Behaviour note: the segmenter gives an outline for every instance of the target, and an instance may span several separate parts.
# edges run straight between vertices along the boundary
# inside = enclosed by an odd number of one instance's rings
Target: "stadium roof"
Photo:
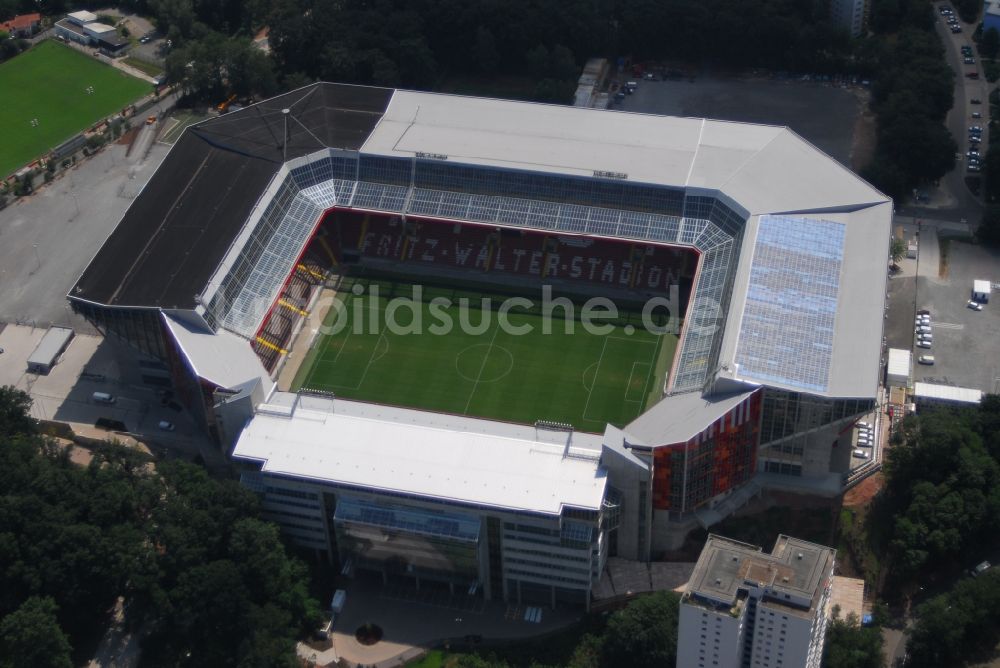
[[[275,393],[267,404],[261,405],[238,439],[232,457],[261,463],[264,472],[341,485],[396,492],[475,505],[558,515],[564,506],[599,510],[605,493],[606,473],[598,464],[603,439],[597,435],[540,430],[531,427],[343,400]],[[572,445],[566,453],[566,439],[571,438]]]
[[[236,388],[250,379],[260,379],[265,396],[270,393],[274,383],[248,341],[224,330],[215,333],[203,331],[191,326],[174,316],[163,313],[163,320],[174,341],[181,350],[192,369],[197,376],[222,388]]]
[[[101,304],[190,309],[243,226],[258,199],[285,161],[329,146],[357,150],[379,120],[392,90],[349,86],[315,85],[285,94],[187,129],[77,282],[71,296]],[[288,119],[281,111],[289,108]]]
[[[650,446],[670,445],[688,441],[749,397],[756,389],[742,392],[705,396],[695,392],[676,395],[663,399],[624,428],[628,440],[631,444]]]
[[[694,201],[691,212],[645,213],[641,203],[622,202],[622,211],[504,197],[481,196],[477,211],[502,211],[507,217],[476,222],[694,245],[703,251],[703,267],[693,302],[705,308],[712,299],[724,309],[708,327],[685,327],[673,389],[698,390],[713,379],[733,383],[727,391],[765,385],[835,397],[874,397],[882,336],[872,326],[882,322],[892,201],[787,128],[343,85],[321,82],[191,127],[182,136],[69,295],[99,304],[205,310],[232,271],[253,271],[226,313],[212,311],[221,325],[245,337],[254,333],[263,315],[249,312],[249,305],[272,304],[298,253],[262,258],[251,246],[252,233],[275,201],[291,211],[281,245],[304,246],[318,216],[331,206],[465,220],[477,205],[463,200],[474,195],[413,186],[410,165],[432,162],[498,168],[629,185],[663,186]],[[400,161],[345,175],[332,162],[344,150],[370,160],[391,157]],[[709,220],[699,197],[717,197],[742,210],[726,220]]]

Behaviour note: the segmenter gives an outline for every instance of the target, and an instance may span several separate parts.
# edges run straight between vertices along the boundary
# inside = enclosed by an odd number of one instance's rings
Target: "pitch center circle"
[[[455,364],[458,375],[469,382],[497,382],[506,376],[512,371],[514,362],[513,354],[503,346],[484,344],[474,344],[460,351],[456,356]]]

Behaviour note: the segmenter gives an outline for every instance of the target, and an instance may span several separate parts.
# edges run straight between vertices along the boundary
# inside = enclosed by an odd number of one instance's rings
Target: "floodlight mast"
[[[288,116],[290,113],[290,108],[283,108],[282,111],[284,122],[284,128],[282,148],[283,152],[283,162],[287,162],[287,151],[288,129]]]

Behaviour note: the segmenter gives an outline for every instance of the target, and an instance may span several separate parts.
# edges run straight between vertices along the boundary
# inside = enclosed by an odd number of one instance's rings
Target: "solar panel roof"
[[[761,216],[750,273],[750,278],[735,359],[742,376],[762,381],[769,381],[809,391],[826,391],[828,386],[846,226],[838,222],[777,215]]]

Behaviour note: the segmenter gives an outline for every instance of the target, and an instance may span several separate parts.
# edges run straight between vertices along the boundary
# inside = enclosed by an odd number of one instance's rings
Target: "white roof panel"
[[[558,514],[564,505],[597,510],[605,495],[606,473],[599,465],[602,439],[599,435],[572,433],[571,457],[564,453],[568,432],[547,432],[524,426],[336,399],[311,405],[298,401],[290,411],[285,401],[274,410],[264,404],[242,432],[233,451],[233,457],[262,462],[262,471],[307,479],[521,511]]]
[[[265,368],[247,340],[222,329],[214,333],[201,331],[164,312],[163,317],[168,328],[196,375],[223,388],[234,388],[256,378],[261,380],[265,396],[269,394],[274,384]]]
[[[889,376],[898,377],[908,377],[910,373],[912,354],[910,350],[889,348],[888,353],[888,357],[887,372]]]
[[[83,10],[70,13],[66,16],[80,23],[89,23],[97,20],[97,15],[88,11]]]
[[[934,399],[964,403],[969,403],[980,404],[983,392],[976,389],[951,386],[919,382],[915,382],[913,394],[916,399]]]

